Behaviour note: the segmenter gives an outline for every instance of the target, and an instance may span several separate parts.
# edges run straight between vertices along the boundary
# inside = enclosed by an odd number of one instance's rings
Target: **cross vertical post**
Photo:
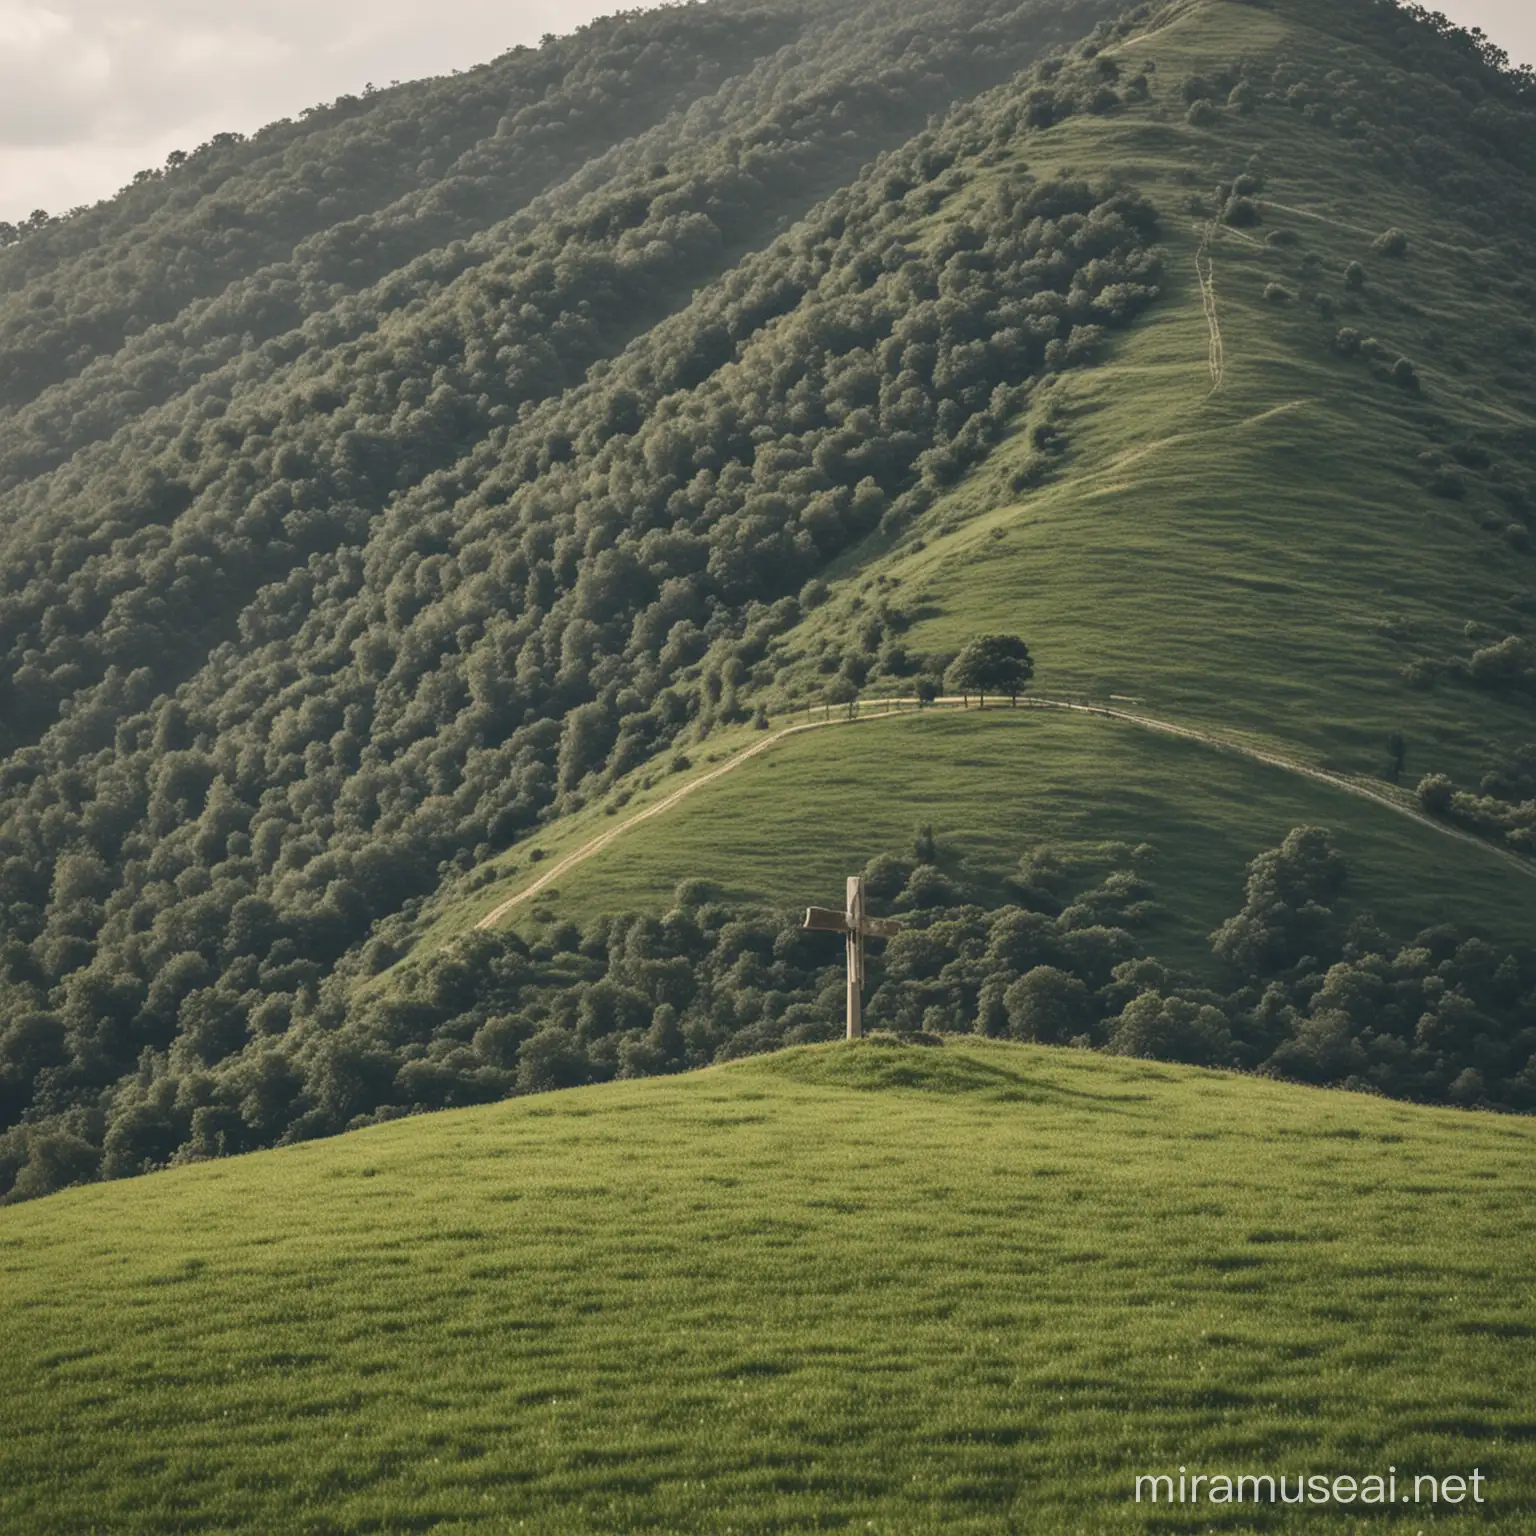
[[[862,877],[856,876],[847,879],[846,919],[848,924],[847,941],[847,971],[846,1038],[851,1041],[862,1037],[862,1013],[861,1004],[864,975],[864,898]]]
[[[889,938],[901,931],[900,924],[892,920],[874,919],[866,915],[862,877],[856,876],[847,879],[845,911],[813,907],[807,910],[804,928],[845,935],[847,960],[846,1035],[849,1041],[862,1038],[862,990],[865,977],[865,939],[869,936]]]

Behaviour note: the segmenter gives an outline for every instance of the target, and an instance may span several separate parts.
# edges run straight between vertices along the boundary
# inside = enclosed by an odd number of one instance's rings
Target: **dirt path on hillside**
[[[1446,824],[1360,782],[1242,742],[1227,736],[1107,706],[1050,700],[1032,700],[1028,707],[1072,711],[1121,720],[1151,731],[1195,741],[1218,750],[1231,752],[1263,764],[1293,773],[1378,804],[1425,827],[1498,857],[1527,876],[1536,879],[1536,863],[1460,829]]]
[[[564,873],[595,855],[636,826],[670,809],[682,800],[789,737],[834,725],[879,719],[899,712],[897,707],[902,701],[890,701],[892,706],[875,714],[861,715],[855,720],[836,718],[808,722],[780,729],[701,776],[684,784],[655,804],[589,840],[559,861],[537,880],[499,905],[475,924],[477,929],[490,929],[507,913],[547,888]]]
[[[1499,858],[1530,878],[1536,878],[1536,864],[1464,831],[1437,820],[1359,782],[1247,744],[1224,735],[1105,705],[1036,698],[1021,701],[1022,708],[1084,714],[1122,721],[1142,729],[1193,741],[1304,777],[1380,805],[1427,828]],[[781,728],[630,818],[587,840],[527,887],[508,898],[475,923],[476,930],[492,929],[503,917],[551,886],[557,878],[599,853],[630,830],[660,814],[789,737],[809,731],[895,718],[923,718],[914,698],[870,701],[886,707],[850,719],[845,715]],[[958,696],[934,700],[932,707],[965,706]]]
[[[1212,381],[1211,395],[1215,394],[1223,387],[1225,374],[1224,342],[1220,326],[1215,283],[1214,259],[1212,249],[1218,229],[1214,219],[1205,229],[1194,260],[1209,333],[1208,365]]]

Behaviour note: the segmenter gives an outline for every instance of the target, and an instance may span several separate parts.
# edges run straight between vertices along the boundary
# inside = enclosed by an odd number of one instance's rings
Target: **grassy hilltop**
[[[797,1050],[676,1080],[612,1085],[382,1127],[344,1138],[82,1191],[0,1214],[0,1300],[7,1317],[7,1390],[0,1418],[0,1525],[26,1532],[349,1531],[1272,1531],[1344,1529],[1343,1511],[1138,1510],[1133,1477],[1154,1472],[1468,1475],[1479,1467],[1488,1504],[1464,1514],[1490,1529],[1517,1530],[1536,1493],[1526,1355],[1533,1244],[1532,1128],[1520,1121],[1393,1105],[1180,1068],[978,1041],[932,1048],[869,1044]],[[1415,1533],[1451,1510],[1378,1509],[1368,1529]]]
[[[1017,156],[1036,173],[1121,174],[1156,203],[1167,253],[1160,300],[1095,369],[1065,375],[1007,441],[889,548],[875,541],[849,560],[832,602],[809,622],[806,649],[818,652],[825,632],[850,636],[879,599],[911,616],[900,642],[914,653],[957,646],[978,630],[1025,630],[1043,659],[1037,686],[1050,693],[1137,696],[1149,710],[1269,740],[1330,767],[1379,776],[1394,729],[1406,735],[1411,776],[1439,770],[1473,782],[1495,755],[1530,738],[1531,695],[1455,684],[1443,671],[1494,633],[1524,632],[1536,607],[1536,569],[1520,515],[1536,413],[1536,346],[1529,270],[1514,260],[1524,189],[1497,161],[1485,170],[1491,199],[1509,198],[1497,235],[1468,225],[1462,201],[1419,176],[1388,171],[1343,120],[1348,109],[1402,123],[1413,93],[1391,83],[1388,57],[1347,37],[1343,8],[1204,0],[1171,8],[1152,29],[1104,49],[1122,79],[1142,71],[1155,83],[1151,100],[1103,115],[1079,114],[1019,143]],[[1010,483],[1032,454],[1030,428],[1047,422],[1063,441],[1044,484],[1020,493]],[[1419,385],[1408,388],[1339,346],[1349,331],[1412,363]],[[1188,121],[1184,99],[1215,81],[1237,80],[1247,105]],[[978,176],[965,195],[979,201],[1006,162]],[[1241,213],[1217,195],[1247,177]],[[1212,318],[1222,343],[1219,375],[1211,371]],[[1389,229],[1405,239],[1400,255],[1381,248]]]

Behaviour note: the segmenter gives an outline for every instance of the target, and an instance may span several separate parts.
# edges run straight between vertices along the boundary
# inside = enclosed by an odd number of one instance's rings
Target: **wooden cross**
[[[846,936],[847,958],[847,1039],[854,1040],[862,1036],[861,996],[864,977],[864,940],[869,936],[890,937],[901,931],[900,923],[866,916],[862,876],[848,878],[846,911],[812,907],[807,909],[804,927],[808,929],[842,933]]]

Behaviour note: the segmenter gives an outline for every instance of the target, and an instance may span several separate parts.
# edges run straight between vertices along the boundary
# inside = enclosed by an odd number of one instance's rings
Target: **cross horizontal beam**
[[[902,931],[900,922],[866,917],[859,920],[856,930],[845,912],[824,908],[812,907],[807,909],[804,928],[814,930],[849,934],[856,931],[866,937],[893,937]]]

